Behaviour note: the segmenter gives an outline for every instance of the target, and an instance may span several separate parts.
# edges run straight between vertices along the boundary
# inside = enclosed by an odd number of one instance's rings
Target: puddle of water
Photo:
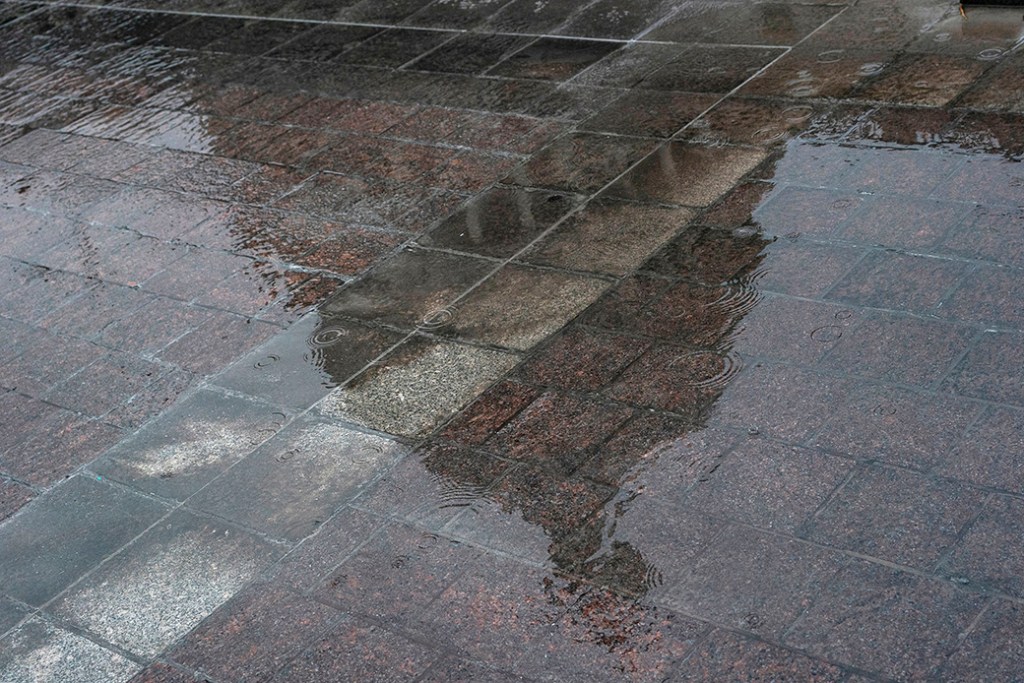
[[[188,298],[186,304],[286,326],[310,307],[316,310],[211,381],[237,394],[178,406],[171,431],[144,430],[93,467],[98,474],[168,498],[185,499],[283,428],[295,409],[428,443],[352,503],[387,520],[421,527],[350,570],[330,566],[337,593],[376,586],[374,575],[430,577],[433,592],[401,606],[474,648],[459,621],[479,627],[501,563],[522,560],[506,594],[522,609],[494,628],[501,636],[522,633],[525,652],[489,651],[523,672],[560,658],[605,677],[612,670],[634,680],[665,680],[705,627],[663,622],[673,609],[778,643],[802,617],[791,610],[829,593],[838,565],[873,556],[878,566],[907,565],[890,540],[921,541],[892,522],[905,513],[945,557],[970,530],[938,512],[892,511],[891,519],[864,511],[893,505],[873,472],[895,466],[911,481],[939,470],[963,478],[947,500],[976,499],[978,483],[1020,496],[1020,482],[995,463],[980,477],[942,455],[966,450],[959,432],[936,436],[928,424],[971,423],[946,413],[1019,412],[1024,186],[1019,88],[1020,13],[969,10],[967,18],[916,1],[876,7],[754,5],[681,7],[654,0],[629,6],[599,0],[588,5],[444,2],[407,8],[412,26],[539,26],[565,37],[500,41],[488,79],[465,76],[443,49],[452,32],[313,27],[280,22],[59,8],[0,26],[0,125],[42,128],[0,147],[5,161],[34,167],[4,175],[0,201],[50,228],[67,225],[69,243],[47,245],[46,265],[95,279],[116,259],[127,279],[136,240],[163,238],[222,268],[227,253],[246,262],[210,282],[161,262],[128,286]],[[75,619],[150,657],[227,597],[199,595],[199,612],[177,603],[172,557],[161,552],[109,570],[115,584],[155,590],[180,621],[170,630],[126,633],[116,617],[131,605],[92,583],[66,604]],[[310,536],[334,509],[326,501],[307,515],[249,515],[295,541]],[[817,653],[883,675],[903,674],[892,664],[835,649],[859,638],[827,635]],[[590,119],[592,129],[658,134],[662,139],[574,131],[544,147],[574,120]],[[350,463],[364,481],[392,462],[377,450]],[[838,507],[840,486],[878,496],[865,510]],[[465,161],[474,126],[491,132],[477,168]],[[616,128],[632,100],[648,113],[644,130]],[[703,109],[779,56],[779,62],[702,116]],[[308,482],[319,492],[342,487],[311,465]],[[369,17],[385,10],[351,2],[339,17]],[[287,448],[264,459],[269,470],[298,457]],[[228,577],[227,593],[256,573],[249,565]],[[771,45],[789,44],[839,14],[787,55]],[[656,24],[648,38],[677,44],[619,43]],[[686,128],[672,116],[681,101],[694,110]],[[237,163],[220,170],[203,166],[213,156]],[[141,151],[127,164],[111,146]],[[435,538],[444,560],[417,545]],[[912,459],[896,456],[891,441],[906,443]],[[465,600],[478,578],[488,588]],[[452,125],[445,136],[424,121]]]

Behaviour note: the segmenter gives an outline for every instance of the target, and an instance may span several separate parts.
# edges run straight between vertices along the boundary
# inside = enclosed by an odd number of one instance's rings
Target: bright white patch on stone
[[[418,435],[429,431],[440,422],[450,417],[516,364],[519,358],[511,354],[457,344],[438,344],[421,349],[414,357],[391,360],[394,364],[373,369],[347,386],[336,389],[323,400],[321,407],[324,414],[354,421],[379,431],[401,435]]]
[[[234,532],[219,528],[204,532],[190,531],[161,546],[152,546],[158,553],[145,557],[137,557],[105,574],[101,580],[69,596],[61,610],[70,613],[76,621],[98,635],[139,655],[153,657],[190,630],[254,578],[264,564],[260,551],[248,543],[232,542]]]
[[[84,638],[37,619],[31,619],[0,641],[0,683],[120,683],[131,678],[140,668],[137,664]]]
[[[200,422],[190,425],[190,438],[186,442],[163,445],[140,453],[138,459],[122,461],[122,464],[134,470],[139,476],[150,477],[169,477],[204,468],[223,460],[235,460],[241,452],[256,445],[251,432],[231,428],[215,422]]]

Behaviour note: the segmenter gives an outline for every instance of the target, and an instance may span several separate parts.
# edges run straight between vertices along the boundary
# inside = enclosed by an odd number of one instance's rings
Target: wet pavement
[[[1024,679],[1024,365],[1024,12],[921,0],[829,2],[670,0],[129,0],[81,6],[0,0],[0,497],[0,681],[177,683],[247,681],[1006,681]]]

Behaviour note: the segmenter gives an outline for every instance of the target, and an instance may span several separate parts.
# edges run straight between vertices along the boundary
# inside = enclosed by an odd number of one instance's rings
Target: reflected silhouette
[[[756,304],[756,298],[743,299],[743,305],[715,305],[724,292],[752,290],[749,279],[758,269],[771,241],[752,227],[736,231],[690,227],[641,268],[650,272],[662,292],[681,287],[714,288],[710,306],[707,298],[693,297],[679,301],[659,295],[642,302],[638,310],[606,325],[616,334],[636,334],[638,321],[650,310],[653,317],[669,314],[686,325],[659,331],[656,344],[687,363],[673,363],[674,381],[695,384],[673,412],[691,419],[667,416],[660,430],[643,431],[644,441],[612,453],[607,445],[597,450],[580,469],[549,464],[523,463],[494,487],[481,491],[478,468],[465,469],[466,458],[425,457],[421,462],[426,475],[438,479],[442,490],[459,492],[457,505],[475,508],[486,499],[493,507],[478,507],[478,515],[494,514],[494,510],[538,528],[547,539],[549,564],[556,580],[545,584],[551,609],[571,609],[574,636],[606,648],[620,658],[616,666],[625,672],[634,668],[634,635],[628,629],[657,612],[642,599],[661,584],[661,571],[633,541],[617,536],[616,527],[642,493],[645,480],[659,478],[659,471],[702,467],[703,453],[689,453],[683,443],[704,428],[694,416],[707,415],[726,389],[732,374],[721,370],[717,360],[730,358],[730,335]],[[344,373],[333,373],[334,366],[344,367],[345,343],[340,337],[333,343],[319,345],[310,359],[337,384],[345,380]],[[557,412],[561,405],[579,400],[550,386],[545,391],[546,408]],[[327,342],[334,323],[323,317],[311,338]],[[598,311],[614,306],[621,293],[616,290],[591,308]],[[444,507],[444,494],[423,504]],[[702,249],[708,250],[708,262],[693,261]],[[586,354],[586,350],[568,348],[566,355]],[[475,491],[479,501],[467,500],[466,491]],[[469,210],[466,221],[472,227],[475,214]],[[582,327],[582,338],[594,334]],[[609,477],[596,474],[603,471],[617,473]],[[494,455],[510,457],[499,449]],[[628,279],[619,289],[631,287]],[[472,414],[472,403],[464,413]]]

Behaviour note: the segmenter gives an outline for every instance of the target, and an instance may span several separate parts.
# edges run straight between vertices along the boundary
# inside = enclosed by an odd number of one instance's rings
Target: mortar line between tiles
[[[426,8],[419,9],[399,22],[391,23],[309,19],[303,18],[221,13],[183,10],[119,6],[79,2],[53,2],[39,6],[33,13],[57,7],[64,7],[101,10],[112,12],[172,15],[199,18],[305,24],[316,26],[364,27],[386,30],[392,29],[455,34],[491,34],[517,36],[527,38],[548,38],[564,40],[580,40],[621,44],[633,43],[663,45],[683,45],[674,41],[657,41],[638,38],[612,38],[587,36],[582,34],[565,34],[497,31],[479,30],[486,27],[482,24],[476,24],[470,28],[450,28],[402,23],[407,19],[419,14]],[[741,47],[775,49],[785,49],[790,46],[776,45],[717,43],[684,43],[699,47]]]
[[[61,615],[39,608],[33,617],[85,640],[101,648],[114,653],[137,665],[141,669],[145,667],[150,660],[148,656],[138,655],[90,630]]]
[[[950,361],[940,376],[927,387],[934,391],[939,392],[941,388],[964,362],[967,358],[980,344],[986,335],[992,333],[1001,333],[1005,331],[989,328],[982,325],[975,328],[975,334],[970,338],[963,351]]]
[[[857,551],[833,546],[806,538],[796,536],[791,533],[757,526],[741,520],[725,517],[715,517],[730,525],[742,527],[763,535],[813,547],[831,554],[840,555],[853,560],[860,560],[876,566],[883,567],[915,576],[925,581],[949,585],[955,591],[962,594],[983,597],[996,597],[1024,606],[1024,598],[1019,598],[988,588],[973,590],[930,571],[921,569]]]
[[[976,264],[972,264],[964,267],[959,275],[950,283],[942,293],[934,305],[929,309],[929,313],[938,317],[943,317],[939,314],[944,312],[944,307],[950,304],[955,294],[963,287],[971,282],[976,281],[977,276],[983,272],[984,266]]]
[[[871,258],[880,253],[885,253],[887,250],[874,247],[866,247],[850,262],[842,273],[836,277],[830,285],[818,294],[818,300],[823,303],[832,302],[842,305],[852,305],[852,304],[829,298],[833,292],[840,287],[850,275]],[[811,302],[816,299],[810,298]],[[866,309],[869,307],[862,307]]]
[[[952,560],[955,553],[962,545],[974,528],[979,524],[981,519],[989,510],[991,505],[998,499],[1008,497],[990,490],[987,495],[982,499],[977,509],[958,531],[948,547],[935,561],[931,567],[931,571],[936,575],[940,576],[949,572],[949,564]],[[950,577],[951,580],[957,577]]]
[[[706,617],[702,618],[693,617],[687,614],[689,618],[707,623],[713,627],[711,633],[707,634],[708,640],[714,631],[721,631],[742,636],[746,639],[765,644],[813,661],[823,662],[840,670],[843,674],[842,683],[847,683],[850,676],[859,675],[874,679],[875,673],[868,670],[853,666],[840,660],[823,655],[814,653],[809,650],[787,644],[781,637],[773,638],[753,630],[744,630],[726,622],[709,621]],[[699,644],[695,644],[681,662],[690,660],[700,649]],[[661,683],[671,683],[672,679]]]
[[[999,598],[995,597],[986,598],[985,603],[980,611],[970,623],[958,635],[956,643],[941,655],[941,663],[931,671],[936,680],[947,680],[945,673],[947,667],[954,656],[958,652],[963,648],[968,639],[976,630],[981,621],[993,610],[995,605]]]
[[[795,538],[807,538],[809,532],[818,518],[845,490],[853,479],[861,476],[873,465],[869,462],[857,461],[850,468],[842,480],[830,491],[810,514],[806,515],[792,531]]]

